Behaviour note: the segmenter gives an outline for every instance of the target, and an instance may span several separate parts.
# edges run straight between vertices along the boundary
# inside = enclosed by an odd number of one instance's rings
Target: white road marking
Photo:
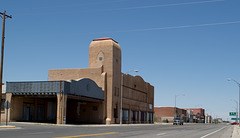
[[[158,136],[167,134],[165,133],[161,133],[157,134]]]
[[[219,129],[215,131],[201,137],[202,138],[204,138],[217,132],[227,127],[227,126],[224,127]]]
[[[25,133],[28,134],[32,135],[37,134],[41,134],[54,133],[52,132],[38,132],[34,133]]]

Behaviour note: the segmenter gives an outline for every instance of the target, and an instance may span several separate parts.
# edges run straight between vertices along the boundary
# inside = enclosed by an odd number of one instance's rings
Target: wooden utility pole
[[[4,13],[0,12],[0,16],[2,17],[3,21],[2,36],[2,41],[1,56],[1,63],[0,78],[0,100],[2,100],[2,85],[3,71],[3,64],[4,50],[4,46],[5,32],[5,19],[8,18],[12,18],[12,16],[10,16],[6,15],[6,11],[2,12]],[[1,123],[1,110],[0,112],[0,125]],[[0,102],[0,109],[2,106],[2,102]]]

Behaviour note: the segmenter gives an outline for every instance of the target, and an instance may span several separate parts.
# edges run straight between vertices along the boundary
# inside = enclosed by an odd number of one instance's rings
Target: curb
[[[236,125],[235,125],[233,130],[232,137],[233,138],[239,138],[240,134],[240,127]]]
[[[7,125],[9,126],[0,126],[0,130],[2,128],[16,128],[16,126],[11,126]]]

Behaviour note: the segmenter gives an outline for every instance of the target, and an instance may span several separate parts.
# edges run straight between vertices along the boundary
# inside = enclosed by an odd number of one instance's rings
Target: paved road
[[[182,126],[174,126],[170,124],[168,125],[134,125],[112,126],[81,126],[77,125],[73,126],[66,126],[44,125],[34,124],[16,123],[12,123],[12,125],[16,125],[16,129],[0,129],[0,138],[4,137],[11,138],[52,138],[56,137],[61,138],[86,137],[99,138],[117,138],[121,137],[142,138],[152,138],[156,137],[163,138],[230,138],[234,127],[223,124],[216,125],[196,124],[186,124]]]

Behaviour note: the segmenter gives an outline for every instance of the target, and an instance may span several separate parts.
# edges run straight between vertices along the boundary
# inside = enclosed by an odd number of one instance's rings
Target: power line
[[[125,32],[132,32],[143,31],[147,31],[162,30],[173,29],[188,28],[197,27],[212,26],[220,25],[235,24],[240,23],[240,21],[234,21],[230,22],[221,22],[215,23],[203,24],[189,25],[175,26],[165,27],[153,28],[141,29],[125,30],[121,31],[109,32],[99,32],[102,33],[116,33],[120,32],[118,33]]]
[[[171,4],[154,5],[146,6],[134,7],[124,8],[112,9],[100,10],[103,11],[108,11],[121,10],[125,10],[138,9],[151,8],[162,7],[173,6],[188,5],[198,4],[209,3],[218,2],[222,2],[225,0],[210,0],[206,1],[192,2],[179,3]]]
[[[133,7],[123,8],[107,9],[102,9],[96,10],[90,9],[92,10],[88,10],[78,11],[81,12],[98,12],[113,11],[127,10],[142,9],[152,8],[163,7],[177,6],[188,5],[200,4],[211,3],[222,2],[226,0],[206,0],[206,1],[190,2],[179,3],[167,4],[153,5],[145,6]],[[57,14],[62,13],[62,14],[67,13],[73,13],[71,12],[56,12],[52,13],[53,14]],[[31,14],[26,14],[29,15],[36,15],[36,13],[29,13]],[[49,13],[42,13],[41,11],[41,14],[51,14],[51,13],[47,12]]]

